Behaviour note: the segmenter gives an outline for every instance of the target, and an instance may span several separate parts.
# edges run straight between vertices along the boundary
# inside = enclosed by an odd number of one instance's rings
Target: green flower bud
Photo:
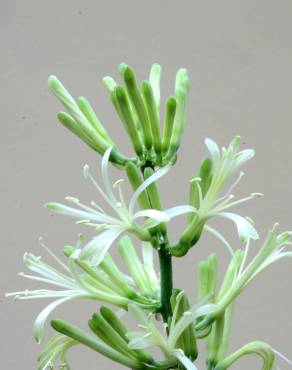
[[[189,80],[185,69],[181,69],[177,72],[175,90],[176,102],[177,100],[176,112],[174,120],[174,125],[170,143],[170,146],[167,154],[167,158],[171,159],[177,151],[180,145],[181,140],[185,125],[186,119],[187,103],[189,91]]]
[[[168,151],[170,146],[170,142],[173,130],[174,121],[176,109],[176,99],[173,97],[169,97],[166,102],[165,111],[164,126],[162,144],[162,151],[165,155]]]
[[[134,72],[128,66],[123,69],[123,78],[126,85],[128,94],[131,100],[136,113],[143,131],[144,143],[147,150],[150,150],[152,146],[152,138],[151,127],[147,113],[139,90]]]
[[[137,359],[135,352],[128,348],[127,341],[122,338],[115,330],[102,316],[98,314],[94,314],[88,323],[91,330],[101,339],[107,344],[124,355],[129,357],[133,359]]]
[[[101,341],[90,335],[84,331],[73,325],[72,325],[65,321],[61,320],[53,320],[50,325],[58,332],[78,341],[88,347],[115,361],[133,369],[140,370],[141,366],[139,362],[128,357],[122,354]]]
[[[70,256],[71,258],[71,256],[75,250],[75,248],[74,247],[70,245],[65,245],[67,246],[64,246],[63,252],[65,256],[69,258]]]
[[[177,342],[177,347],[183,349],[185,355],[190,358],[194,361],[197,358],[198,352],[197,344],[193,326],[191,323],[184,331],[179,338]],[[186,295],[182,290],[178,289],[174,289],[171,298],[171,303],[172,311],[174,312],[175,307],[178,303],[177,310],[177,321],[182,317],[184,313],[188,311],[190,307],[188,299]]]
[[[107,76],[103,78],[103,81],[104,85],[110,94],[112,93],[114,89],[117,85],[117,84],[113,78],[109,76]]]
[[[159,113],[160,109],[160,87],[161,69],[162,69],[160,65],[156,63],[154,64],[153,64],[150,71],[149,80],[152,87],[154,98],[158,113]]]
[[[212,179],[212,163],[211,159],[207,158],[206,158],[202,160],[200,168],[199,176],[201,180],[200,182],[200,186],[202,191],[202,196],[204,197],[208,190],[210,186]]]
[[[134,191],[143,183],[143,179],[136,165],[130,162],[125,167],[127,175]],[[140,194],[140,195],[138,199],[139,204],[142,209],[150,209],[151,205],[149,201],[148,196],[146,191],[145,191]]]
[[[150,82],[148,81],[143,81],[141,87],[143,99],[148,115],[151,127],[153,143],[154,149],[159,159],[161,155],[161,150],[160,127],[160,122],[159,113],[156,106],[152,88]]]
[[[158,190],[155,182],[152,182],[147,188],[147,192],[151,207],[151,208],[159,210],[162,210],[162,207],[159,192]],[[157,232],[163,234],[161,235],[166,235],[166,224],[162,223],[149,230],[151,234],[157,234]],[[144,175],[145,179],[147,179],[154,174],[154,172],[152,168],[148,167],[146,167],[144,171]]]
[[[140,158],[143,154],[143,148],[135,122],[133,118],[127,97],[125,90],[122,86],[116,86],[112,94],[112,99],[119,115],[123,123],[126,130],[130,137],[135,151]]]
[[[118,249],[121,256],[126,266],[137,286],[142,293],[147,296],[151,296],[157,293],[152,291],[152,287],[148,280],[147,275],[133,245],[129,237],[125,236],[120,239],[118,245]]]
[[[77,104],[84,115],[91,124],[100,135],[107,141],[112,145],[114,145],[114,144],[109,135],[105,129],[96,115],[88,100],[84,97],[79,97],[77,100]]]

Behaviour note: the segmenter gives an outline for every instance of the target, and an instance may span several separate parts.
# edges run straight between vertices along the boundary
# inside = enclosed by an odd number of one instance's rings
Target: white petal
[[[88,212],[70,207],[64,205],[60,203],[50,203],[46,204],[47,208],[52,210],[57,213],[60,214],[80,219],[84,219],[104,223],[114,224],[116,223],[116,219],[114,219],[114,218],[104,214],[97,211],[93,213]]]
[[[108,169],[109,159],[112,149],[112,147],[109,147],[104,154],[103,159],[102,157],[101,169],[103,180],[106,192],[111,201],[115,204],[117,203],[117,201],[114,195],[112,188],[112,186],[109,179]]]
[[[80,254],[80,258],[85,258],[83,259],[92,258],[92,262],[96,265],[98,265],[103,259],[105,255],[109,249],[114,240],[122,233],[121,229],[110,229],[105,231],[101,234],[94,238],[86,245],[85,245]]]
[[[138,336],[136,337],[131,339],[128,344],[128,347],[132,349],[144,349],[153,345],[153,343],[147,338],[142,337],[144,336]]]
[[[193,363],[187,356],[185,356],[184,352],[180,349],[178,350],[174,350],[172,353],[181,363],[187,370],[198,370],[198,369]]]
[[[65,302],[74,298],[75,297],[66,297],[55,301],[50,304],[44,309],[41,312],[37,317],[34,324],[33,333],[34,337],[37,342],[37,343],[41,343],[43,336],[45,322],[50,313],[58,306]]]
[[[241,166],[249,160],[254,157],[255,153],[256,152],[252,149],[247,149],[238,153],[238,155],[236,159],[236,163],[237,167]]]
[[[236,224],[240,240],[242,241],[246,241],[248,239],[259,239],[259,236],[256,230],[252,224],[245,218],[239,215],[232,213],[226,212],[222,212],[217,215],[227,218],[231,220]]]
[[[197,209],[195,207],[188,205],[181,205],[183,206],[178,206],[174,207],[164,210],[164,214],[165,212],[171,219],[178,216],[190,213],[198,213]]]
[[[290,365],[292,365],[292,361],[290,360],[284,355],[280,352],[276,350],[273,348],[274,353],[279,357]]]
[[[205,141],[205,143],[212,158],[216,161],[220,158],[220,150],[217,144],[212,140],[208,138],[206,138]]]
[[[162,167],[140,185],[136,190],[131,198],[129,205],[129,213],[132,214],[133,214],[135,205],[140,195],[149,185],[157,180],[164,175],[170,170],[171,166],[172,165],[167,165],[163,167]]]
[[[161,222],[167,222],[171,219],[170,218],[165,212],[153,209],[147,209],[136,212],[132,218],[135,219],[143,217],[148,217],[157,221],[160,223]]]

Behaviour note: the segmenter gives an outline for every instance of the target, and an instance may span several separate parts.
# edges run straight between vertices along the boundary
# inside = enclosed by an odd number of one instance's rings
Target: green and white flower
[[[139,324],[140,331],[130,331],[127,336],[130,340],[129,347],[133,349],[143,349],[154,346],[159,348],[164,356],[164,360],[167,368],[176,366],[177,362],[180,362],[187,370],[197,370],[197,368],[190,359],[190,358],[186,356],[182,348],[179,347],[179,340],[182,334],[196,319],[196,313],[202,302],[189,309],[188,311],[184,312],[182,316],[178,317],[178,312],[181,298],[185,292],[181,291],[176,298],[176,302],[169,325],[163,324],[162,328],[158,328],[156,319],[154,314],[150,313],[148,314],[137,305],[130,303],[128,310],[131,315],[135,317]],[[167,335],[166,328],[169,330]]]
[[[203,330],[217,319],[236,298],[249,283],[260,273],[271,264],[283,258],[292,257],[292,251],[287,251],[286,248],[292,246],[291,238],[292,232],[287,231],[279,234],[277,234],[275,230],[278,224],[275,224],[273,228],[269,233],[264,243],[259,251],[249,264],[246,263],[250,244],[249,238],[246,243],[241,265],[232,283],[227,289],[220,292],[220,297],[213,305],[208,308],[203,306],[197,310],[197,317],[200,318],[196,326],[197,330]]]
[[[191,182],[191,197],[190,202],[196,211],[190,216],[189,223],[182,235],[178,244],[172,249],[173,254],[184,254],[193,245],[198,241],[203,229],[211,233],[220,239],[227,247],[233,255],[232,248],[225,238],[214,228],[205,224],[208,220],[217,216],[233,221],[236,226],[240,240],[245,241],[249,239],[258,239],[259,236],[250,219],[228,211],[234,207],[256,197],[262,196],[262,193],[253,193],[248,196],[241,199],[235,200],[232,191],[239,182],[244,174],[242,171],[234,182],[223,196],[221,194],[230,178],[238,171],[241,166],[254,156],[254,151],[250,149],[239,151],[240,137],[236,136],[231,142],[227,149],[223,147],[221,150],[215,142],[208,138],[204,140],[211,156],[211,160],[207,159],[202,163],[201,170],[201,177],[194,178]]]
[[[130,200],[129,205],[126,204],[121,185],[123,180],[119,180],[112,185],[109,178],[108,167],[111,148],[109,148],[103,157],[101,167],[101,172],[103,181],[104,189],[95,181],[90,172],[88,164],[84,168],[84,176],[90,180],[96,189],[99,195],[104,199],[107,204],[114,211],[114,216],[109,215],[98,205],[93,201],[90,206],[82,204],[77,198],[71,197],[65,198],[69,201],[73,203],[80,208],[69,207],[59,203],[47,203],[46,207],[58,213],[80,219],[78,222],[92,227],[101,232],[88,243],[80,252],[80,258],[85,259],[92,259],[92,262],[97,265],[102,261],[105,255],[112,244],[123,232],[128,231],[136,235],[140,240],[147,241],[151,241],[151,235],[147,230],[163,222],[168,222],[171,218],[185,213],[194,212],[194,208],[188,205],[175,207],[162,211],[154,209],[146,209],[135,211],[135,206],[140,194],[144,192],[147,187],[168,172],[170,165],[163,167],[142,183],[134,193]],[[137,220],[146,218],[142,226],[139,225]],[[118,195],[115,194],[115,189],[118,189]]]
[[[61,334],[58,334],[52,338],[47,344],[40,354],[38,358],[39,364],[38,370],[44,370],[57,368],[55,366],[57,363],[58,368],[65,370],[71,370],[66,359],[66,355],[69,349],[78,344],[80,344],[79,342],[66,336]]]
[[[152,251],[145,247],[144,258],[145,263],[139,261],[136,255],[137,262],[143,274],[140,280],[143,279],[143,284],[144,291],[140,292],[136,274],[129,276],[122,273],[108,253],[99,267],[93,267],[85,261],[80,260],[75,258],[75,251],[79,249],[80,245],[76,248],[68,246],[65,248],[66,254],[71,256],[68,259],[68,264],[63,263],[57,256],[42,243],[41,244],[46,250],[57,264],[60,269],[59,270],[45,262],[41,258],[30,253],[25,253],[24,258],[24,265],[36,275],[29,275],[21,272],[19,275],[28,279],[55,286],[57,289],[40,289],[20,291],[6,294],[6,296],[21,300],[25,300],[43,298],[52,298],[55,300],[46,307],[45,307],[37,317],[34,324],[34,337],[39,344],[42,340],[45,322],[52,311],[60,305],[66,302],[77,299],[91,299],[109,303],[117,306],[126,309],[129,303],[134,301],[146,308],[151,309],[155,309],[159,307],[159,301],[160,291],[158,287],[158,278],[151,262],[151,255]],[[142,294],[148,293],[147,297]]]

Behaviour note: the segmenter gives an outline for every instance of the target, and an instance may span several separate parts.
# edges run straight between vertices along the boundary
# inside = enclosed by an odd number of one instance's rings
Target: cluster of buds
[[[110,159],[115,165],[124,166],[130,162],[143,166],[163,166],[168,163],[175,162],[185,125],[188,96],[190,83],[186,69],[178,70],[175,82],[175,94],[167,99],[165,105],[163,135],[160,131],[160,88],[161,66],[155,63],[151,68],[149,78],[143,81],[139,87],[134,71],[127,65],[123,63],[118,66],[123,85],[119,84],[111,77],[104,77],[103,82],[109,93],[114,107],[132,143],[136,158],[129,158],[121,153],[104,127],[86,98],[80,97],[75,100],[55,76],[50,77],[48,83],[51,90],[63,104],[67,111],[58,113],[58,120],[99,154],[103,155],[108,148],[112,147]]]
[[[286,249],[292,245],[290,232],[276,233],[276,226],[271,230],[259,251],[249,263],[249,247],[252,240],[258,239],[259,235],[251,219],[230,211],[232,208],[263,194],[252,193],[242,199],[234,199],[233,190],[244,175],[240,168],[255,155],[252,149],[240,150],[240,137],[236,136],[227,147],[220,147],[208,137],[205,141],[209,154],[201,163],[197,177],[190,179],[189,203],[164,209],[161,200],[157,183],[175,164],[185,125],[190,82],[185,68],[179,69],[176,75],[174,96],[166,99],[162,126],[160,119],[160,84],[161,68],[157,63],[151,67],[149,79],[139,85],[134,72],[127,64],[120,64],[119,69],[122,84],[117,84],[112,77],[105,77],[104,82],[114,107],[129,137],[135,153],[133,158],[122,154],[86,99],[82,97],[74,99],[56,77],[49,77],[49,87],[68,111],[58,113],[58,120],[102,156],[100,173],[101,181],[96,180],[87,164],[82,173],[96,190],[98,199],[85,204],[74,196],[66,196],[67,204],[52,201],[45,205],[50,211],[76,219],[78,227],[87,226],[95,233],[87,242],[82,235],[75,246],[68,245],[64,247],[65,262],[41,242],[42,248],[47,251],[58,267],[52,266],[30,252],[24,255],[24,265],[35,274],[19,273],[25,278],[54,286],[54,289],[39,289],[27,290],[6,294],[17,299],[53,298],[52,302],[40,312],[34,323],[34,337],[38,343],[42,342],[45,324],[50,314],[61,304],[77,299],[92,300],[115,306],[117,311],[104,306],[94,313],[88,323],[91,334],[63,320],[52,320],[51,325],[58,333],[47,344],[39,356],[39,370],[52,369],[57,365],[61,369],[70,369],[65,354],[74,346],[81,344],[131,369],[140,370],[198,370],[195,362],[199,353],[199,341],[206,341],[206,370],[226,370],[244,355],[257,355],[263,359],[263,370],[274,370],[276,355],[292,365],[286,357],[264,342],[254,341],[230,354],[228,348],[232,315],[236,299],[256,276],[275,261],[292,256],[292,252]],[[197,278],[198,285],[197,302],[193,305],[184,290],[173,287],[172,258],[185,256],[190,249],[197,244],[205,231],[218,238],[227,249],[231,256],[227,270],[219,287],[217,272],[218,259],[215,253],[199,263]],[[209,220],[219,217],[234,222],[241,247],[235,249],[217,229],[209,225]],[[187,223],[176,242],[172,243],[168,235],[168,222],[178,216],[187,214]],[[109,171],[110,162],[124,172],[133,193],[128,202],[123,189],[124,179],[120,178],[112,183]],[[115,245],[127,272],[123,272],[108,251]],[[129,315],[137,320],[138,328],[133,329],[125,324],[122,315]],[[138,238],[142,253],[138,253],[131,238]],[[160,270],[156,272],[154,255],[157,251]],[[151,354],[150,347],[160,349],[161,355]]]

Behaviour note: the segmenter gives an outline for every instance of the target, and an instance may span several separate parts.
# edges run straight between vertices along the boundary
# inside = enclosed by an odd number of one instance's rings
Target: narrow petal
[[[104,223],[115,224],[117,220],[113,218],[97,211],[94,214],[92,211],[92,213],[84,211],[67,206],[64,205],[60,203],[46,203],[45,207],[52,210],[57,213],[60,214],[80,219],[85,220],[83,219]]]
[[[171,219],[170,218],[165,212],[153,209],[145,209],[147,210],[142,210],[135,213],[133,219],[135,219],[143,217],[148,217],[157,221],[160,223],[161,222],[167,222]]]
[[[35,339],[37,343],[41,343],[41,342],[43,338],[44,326],[48,316],[54,309],[65,302],[70,300],[74,298],[75,297],[66,297],[55,301],[51,303],[44,309],[43,309],[37,317],[34,324],[33,333]]]
[[[92,262],[96,265],[98,265],[103,259],[105,255],[109,249],[114,240],[122,233],[122,229],[110,229],[105,231],[96,237],[91,240],[87,245],[85,245],[80,254],[80,258],[86,259],[91,258],[92,258]]]
[[[171,166],[172,165],[167,165],[163,167],[162,167],[140,185],[136,190],[131,198],[129,205],[129,213],[132,214],[133,214],[135,205],[140,195],[149,185],[157,180],[161,177],[163,176],[170,170]]]
[[[110,199],[113,203],[114,206],[117,202],[116,198],[113,192],[111,183],[109,178],[108,169],[109,159],[112,149],[112,147],[111,147],[107,149],[102,159],[101,168],[102,175],[105,188],[107,194]]]
[[[190,213],[198,213],[197,209],[195,207],[188,205],[180,205],[182,206],[178,206],[167,209],[163,211],[164,213],[168,215],[171,219],[178,216]]]
[[[256,230],[252,224],[245,218],[239,215],[232,213],[226,212],[222,212],[217,215],[224,217],[233,221],[236,225],[238,231],[239,237],[241,241],[245,241],[248,239],[259,239],[259,236]]]
[[[205,141],[205,143],[212,158],[216,161],[220,158],[220,150],[217,144],[212,140],[208,138],[206,138]]]
[[[181,363],[187,370],[198,370],[198,369],[193,363],[187,356],[185,356],[184,352],[180,349],[176,350],[175,349],[172,353]]]

